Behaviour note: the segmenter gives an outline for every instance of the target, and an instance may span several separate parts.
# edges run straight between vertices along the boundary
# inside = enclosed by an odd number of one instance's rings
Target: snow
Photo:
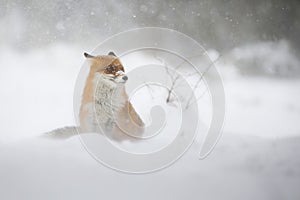
[[[300,92],[300,81],[296,78],[281,78],[261,75],[243,76],[235,69],[236,63],[234,57],[229,57],[217,63],[218,68],[223,76],[226,98],[226,119],[222,137],[212,154],[202,161],[198,159],[201,138],[192,145],[187,154],[170,167],[155,173],[139,175],[124,174],[110,169],[98,163],[83,148],[77,135],[69,140],[51,140],[40,137],[43,133],[59,127],[74,125],[73,92],[77,75],[84,60],[82,47],[58,43],[42,49],[31,49],[25,52],[2,46],[0,57],[0,85],[1,89],[0,120],[0,194],[2,199],[158,199],[272,199],[300,199],[300,169]],[[255,55],[257,48],[241,47],[239,53],[245,59]],[[209,116],[211,103],[205,98],[200,100],[203,115]],[[149,110],[152,105],[149,101],[145,103],[149,108],[141,107],[135,102],[140,111]],[[264,52],[269,52],[268,47],[264,43],[256,45]],[[276,53],[277,58],[284,63],[285,54]],[[169,107],[169,115],[178,112],[174,107]],[[212,50],[213,58],[217,58],[218,52]],[[142,114],[150,123],[148,112]],[[202,122],[207,126],[210,117]],[[289,60],[297,58],[288,56]],[[280,49],[284,52],[290,51]]]

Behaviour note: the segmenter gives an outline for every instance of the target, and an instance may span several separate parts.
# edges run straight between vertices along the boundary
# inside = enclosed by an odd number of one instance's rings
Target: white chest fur
[[[96,126],[100,125],[107,130],[111,130],[115,124],[116,120],[116,116],[119,110],[125,106],[126,100],[123,93],[124,91],[124,84],[117,84],[97,73],[93,81],[94,87],[94,101],[92,107],[94,108],[88,112],[93,112],[93,119],[90,119],[92,123]]]

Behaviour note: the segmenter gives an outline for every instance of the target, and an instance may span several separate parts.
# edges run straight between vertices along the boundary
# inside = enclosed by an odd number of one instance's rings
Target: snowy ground
[[[299,79],[273,78],[262,76],[248,76],[232,75],[230,67],[221,62],[217,65],[223,74],[226,99],[226,119],[222,138],[211,155],[204,160],[198,160],[199,144],[195,143],[185,156],[169,168],[152,174],[136,175],[129,175],[113,171],[103,166],[97,162],[85,151],[77,136],[67,140],[50,140],[38,137],[43,133],[56,128],[74,124],[73,105],[73,90],[77,75],[83,62],[82,49],[75,46],[57,44],[44,49],[39,49],[21,52],[8,48],[1,47],[0,62],[0,84],[1,90],[0,119],[1,123],[0,132],[0,194],[3,199],[159,199],[272,199],[300,199],[299,187],[300,183],[300,83]]]

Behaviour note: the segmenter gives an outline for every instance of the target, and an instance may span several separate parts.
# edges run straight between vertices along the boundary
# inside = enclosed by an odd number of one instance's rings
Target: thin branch
[[[144,83],[146,86],[153,100],[154,98],[154,97],[152,93],[153,91],[153,88],[150,87],[152,86],[147,83],[145,81]],[[152,91],[152,92],[150,91],[151,89]]]
[[[203,78],[206,74],[211,68],[222,56],[221,54],[220,56],[209,65],[201,75],[197,82],[196,83],[193,88],[193,91],[194,91],[198,88],[200,83],[202,82]],[[190,103],[193,97],[193,92],[192,93],[188,99],[187,104],[185,108],[187,109],[191,104]]]
[[[177,75],[177,76],[173,81],[172,79],[172,83],[170,89],[166,89],[168,90],[168,95],[166,101],[168,104],[170,101],[171,95],[174,88],[176,84],[176,82],[179,78],[179,75]]]
[[[166,88],[168,92],[168,93],[166,101],[168,103],[170,102],[172,91],[174,90],[177,80],[181,77],[178,75],[176,75],[175,79],[173,75],[172,76],[170,71],[166,64],[164,64],[166,71],[166,72],[171,79],[171,84],[170,88]]]
[[[194,103],[199,101],[206,93],[208,90],[208,88],[206,88],[204,92],[201,92],[203,93],[194,100],[195,101],[191,101],[186,105],[185,109],[186,107],[186,109]]]
[[[172,91],[174,90],[176,83],[180,76],[178,75],[175,77],[172,75],[168,67],[164,61],[164,60],[159,57],[155,55],[153,56],[158,60],[165,66],[166,72],[171,79],[171,87],[169,88],[167,88],[168,93],[166,101],[168,103],[170,102]],[[199,87],[199,85],[203,79],[204,76],[209,70],[222,56],[221,54],[219,57],[210,64],[200,76],[193,88],[193,92],[194,91]],[[189,96],[186,107],[187,108],[195,101],[191,102],[193,97],[193,93]],[[185,63],[188,61],[186,60],[184,60],[175,67],[174,69],[177,70]],[[200,55],[196,55],[186,58],[189,59],[205,55],[206,53],[205,51],[204,53]],[[197,74],[199,73],[195,72],[187,75],[187,77],[192,76]],[[206,91],[202,94],[201,94],[200,98],[206,93]],[[198,97],[196,100],[197,102],[199,99]],[[181,81],[179,84],[180,85]]]

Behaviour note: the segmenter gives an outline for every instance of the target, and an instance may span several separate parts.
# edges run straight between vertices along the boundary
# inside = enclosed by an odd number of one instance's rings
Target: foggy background
[[[207,48],[214,48],[220,51],[226,51],[236,46],[259,41],[276,41],[282,39],[287,39],[298,51],[300,44],[299,34],[300,28],[299,20],[300,16],[299,10],[300,8],[299,1],[293,0],[282,1],[282,0],[265,1],[258,0],[248,1],[244,0],[238,1],[229,0],[219,1],[214,0],[210,1],[198,1],[194,0],[184,1],[161,1],[157,0],[151,1],[58,1],[43,1],[21,0],[19,1],[1,1],[0,10],[1,24],[0,35],[3,40],[9,44],[17,48],[22,49],[33,47],[41,47],[56,42],[63,42],[94,46],[103,40],[112,35],[129,29],[148,26],[155,26],[173,29],[177,30],[186,34],[200,42]]]
[[[300,169],[300,61],[299,57],[300,45],[300,2],[295,0],[266,0],[182,1],[95,1],[60,1],[28,0],[10,1],[0,0],[0,177],[0,196],[4,199],[121,199],[259,199],[300,199]],[[113,171],[99,164],[88,155],[76,137],[63,141],[52,141],[39,138],[41,134],[56,128],[74,124],[73,109],[73,91],[77,75],[84,60],[82,55],[84,51],[90,52],[103,40],[115,34],[129,29],[150,26],[170,28],[186,34],[203,45],[216,65],[223,79],[226,97],[226,118],[222,138],[211,155],[203,161],[197,159],[200,145],[196,143],[185,156],[168,169],[152,174],[134,176]]]

